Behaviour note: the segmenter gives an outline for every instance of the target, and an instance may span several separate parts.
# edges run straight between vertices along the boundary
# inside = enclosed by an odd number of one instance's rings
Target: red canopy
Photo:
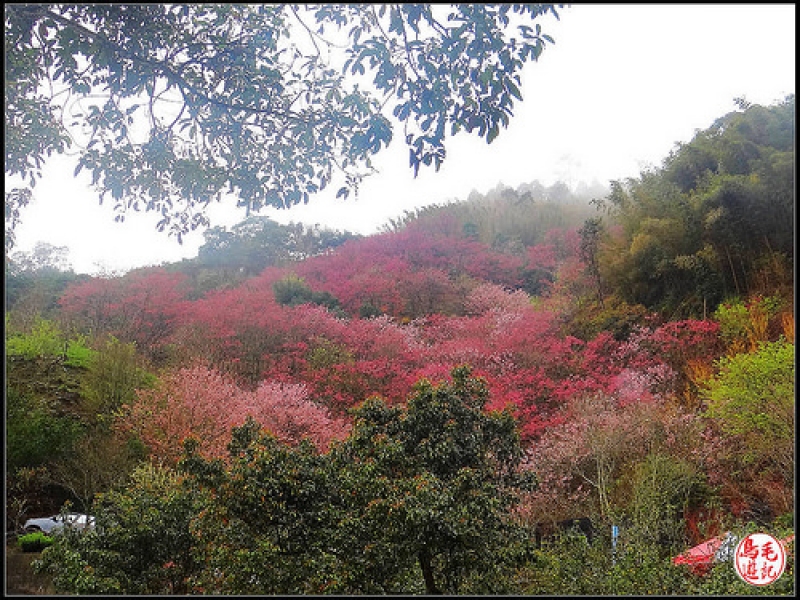
[[[715,537],[689,549],[682,554],[673,558],[673,564],[684,564],[688,565],[691,571],[697,574],[703,574],[707,572],[715,561],[716,553],[722,546],[726,538]]]
[[[729,532],[723,538],[715,537],[689,549],[682,554],[673,558],[673,564],[687,564],[693,573],[700,575],[707,573],[710,569],[714,562],[727,560],[727,556],[732,556],[736,542],[736,537]],[[788,550],[787,546],[794,541],[794,535],[792,535],[780,540],[784,548]],[[727,541],[729,554],[723,548]]]

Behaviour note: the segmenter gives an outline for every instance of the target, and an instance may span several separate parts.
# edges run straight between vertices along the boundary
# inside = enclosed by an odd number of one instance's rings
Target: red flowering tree
[[[245,419],[242,413],[241,391],[234,383],[217,372],[203,367],[189,367],[165,374],[153,389],[139,390],[134,401],[124,408],[124,416],[119,424],[121,428],[136,434],[147,447],[153,457],[167,464],[174,464],[181,457],[183,440],[191,435],[201,440],[203,452],[210,456],[222,456],[228,443],[231,428]]]
[[[702,380],[711,373],[713,363],[723,351],[723,345],[719,335],[719,326],[714,320],[691,320],[671,321],[654,328],[644,327],[635,328],[626,341],[618,349],[616,359],[627,367],[643,372],[649,373],[658,391],[662,392],[668,389],[690,406],[694,407],[698,406]]]
[[[344,438],[348,430],[347,421],[332,417],[326,409],[312,401],[304,385],[273,382],[264,382],[254,391],[243,390],[230,379],[216,371],[200,366],[194,366],[165,374],[154,389],[138,390],[136,399],[124,408],[118,427],[122,430],[136,434],[149,449],[153,457],[168,464],[174,464],[180,457],[184,440],[191,436],[200,442],[199,450],[206,456],[224,457],[232,428],[243,424],[249,415],[284,442],[294,445],[306,437],[321,451],[327,450],[331,440]]]
[[[141,352],[154,356],[173,332],[180,309],[189,292],[188,278],[180,273],[172,273],[162,269],[142,269],[117,278],[95,278],[69,286],[61,296],[60,303],[63,314],[79,328],[96,334],[107,333],[127,342],[135,342]]]
[[[292,326],[290,318],[291,308],[279,305],[275,299],[273,284],[282,276],[278,269],[269,269],[260,277],[251,279],[236,288],[212,291],[202,298],[182,305],[179,320],[180,326],[173,339],[181,348],[184,359],[201,360],[217,369],[232,375],[241,383],[254,387],[268,375],[270,357],[282,357],[284,348],[292,342],[288,333]]]
[[[265,381],[254,392],[244,395],[243,410],[279,439],[291,445],[296,445],[307,438],[321,451],[328,451],[331,441],[344,439],[349,431],[349,422],[340,418],[333,418],[328,410],[309,399],[306,386],[299,384],[289,384]]]
[[[530,297],[523,290],[510,290],[500,285],[489,283],[482,283],[471,290],[466,300],[466,313],[472,315],[479,315],[491,311],[507,313],[522,313],[531,307]]]
[[[693,413],[669,408],[657,402],[641,402],[634,404],[621,404],[616,398],[603,394],[593,394],[574,401],[564,422],[547,430],[529,449],[529,466],[537,475],[541,486],[531,494],[527,514],[534,522],[554,521],[586,515],[595,515],[618,519],[625,515],[630,516],[636,500],[636,490],[630,487],[635,480],[632,476],[637,466],[654,456],[671,456],[674,462],[682,462],[699,471],[698,457],[703,446],[702,423]]]
[[[448,313],[460,310],[464,295],[468,290],[461,280],[465,277],[478,281],[482,280],[512,287],[520,285],[523,259],[495,251],[477,241],[413,226],[409,226],[399,231],[382,234],[344,244],[328,255],[312,258],[296,266],[297,273],[314,289],[328,291],[339,300],[349,314],[370,316],[383,313],[398,317],[415,317],[436,312]]]

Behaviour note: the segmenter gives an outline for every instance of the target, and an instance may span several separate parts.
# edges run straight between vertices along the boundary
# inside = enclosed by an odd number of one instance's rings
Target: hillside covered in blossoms
[[[235,227],[210,229],[197,258],[106,277],[81,276],[21,253],[6,258],[7,530],[15,530],[27,516],[57,512],[64,503],[98,516],[98,529],[84,536],[66,536],[42,555],[60,590],[72,593],[589,593],[749,593],[726,564],[701,575],[671,561],[679,553],[714,536],[756,528],[787,536],[794,528],[794,96],[772,107],[752,106],[724,116],[640,177],[584,192],[534,183],[409,212],[369,237],[252,217]],[[589,538],[563,532],[563,523],[580,519],[592,522]],[[788,571],[780,582],[791,593],[794,575]],[[621,532],[611,554],[611,525]]]

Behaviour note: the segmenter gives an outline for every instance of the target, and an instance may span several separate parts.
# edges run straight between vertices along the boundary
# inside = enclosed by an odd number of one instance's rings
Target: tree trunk
[[[418,552],[418,557],[419,563],[422,570],[423,576],[425,583],[427,594],[442,594],[441,590],[436,587],[433,574],[433,570],[431,562],[431,557],[427,550],[424,548]]]

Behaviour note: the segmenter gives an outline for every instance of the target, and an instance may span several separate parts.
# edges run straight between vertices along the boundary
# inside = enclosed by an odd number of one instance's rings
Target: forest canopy
[[[719,118],[709,129],[697,133],[691,141],[677,146],[660,168],[642,173],[640,177],[612,183],[612,193],[600,203],[613,223],[622,229],[609,238],[602,254],[602,273],[627,301],[674,314],[707,314],[729,295],[745,296],[766,289],[793,286],[795,193],[794,162],[795,99],[793,94],[772,107],[753,105]]]

